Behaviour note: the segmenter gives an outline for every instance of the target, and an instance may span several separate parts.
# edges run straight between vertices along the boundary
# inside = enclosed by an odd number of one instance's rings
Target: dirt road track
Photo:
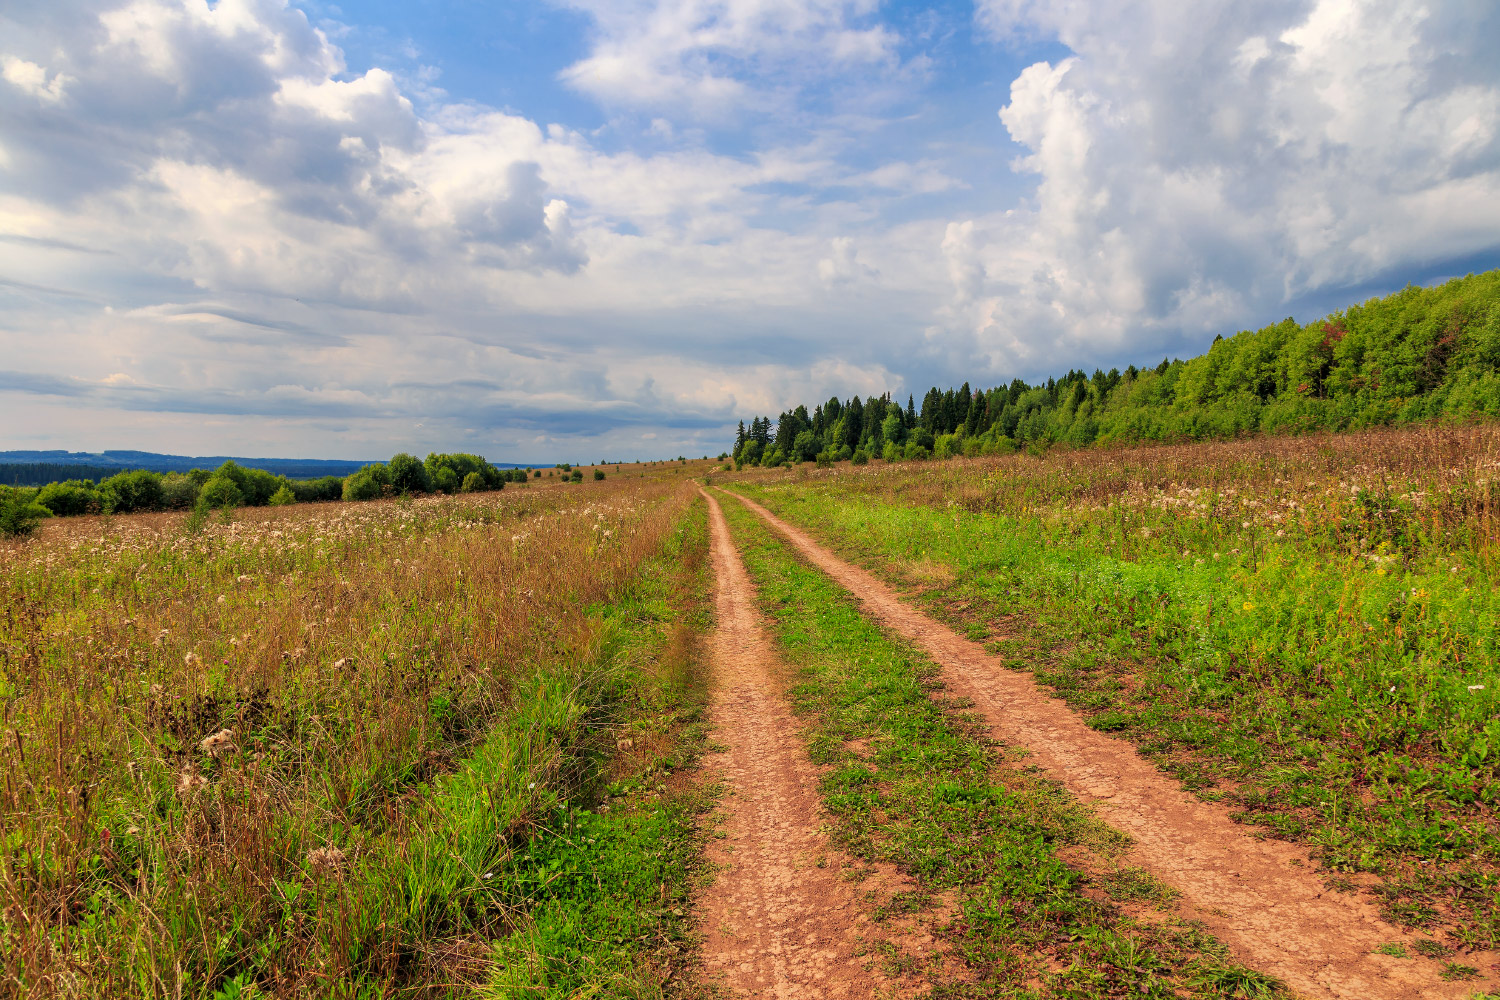
[[[1373,954],[1378,945],[1414,940],[1411,934],[1385,921],[1370,902],[1324,889],[1305,850],[1286,843],[1257,840],[1222,807],[1194,798],[1126,743],[1092,730],[1060,701],[1040,690],[1030,677],[1007,669],[981,647],[908,605],[873,575],[838,558],[811,538],[752,501],[730,493],[784,535],[805,558],[858,597],[872,617],[925,650],[942,667],[947,690],[972,701],[999,741],[1028,749],[1036,763],[1081,800],[1095,805],[1103,819],[1137,840],[1127,861],[1152,871],[1184,894],[1183,915],[1202,921],[1247,966],[1275,976],[1303,996],[1344,1000],[1395,1000],[1472,997],[1476,990],[1495,990],[1495,952],[1459,957],[1484,972],[1484,980],[1465,984],[1440,981],[1435,962]]]
[[[756,612],[755,592],[733,543],[717,502],[709,496],[718,621],[710,643],[715,686],[709,711],[716,739],[729,747],[720,760],[728,792],[723,801],[725,839],[710,841],[709,861],[722,869],[699,907],[699,925],[705,938],[702,953],[708,976],[739,995],[789,1000],[909,995],[912,991],[865,968],[870,960],[854,954],[860,945],[890,936],[868,919],[859,900],[867,891],[890,892],[909,887],[891,870],[881,870],[859,883],[844,880],[845,860],[821,836],[817,774],[797,736],[799,726],[784,704],[771,669],[778,659]]]

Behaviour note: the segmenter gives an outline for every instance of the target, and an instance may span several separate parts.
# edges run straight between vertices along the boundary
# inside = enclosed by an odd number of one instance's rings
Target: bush
[[[0,486],[0,536],[9,537],[22,537],[32,533],[40,521],[53,516],[51,510],[30,498],[30,491],[22,491]]]
[[[929,450],[916,439],[907,442],[904,450],[903,457],[908,460],[924,460],[928,458],[930,454]]]
[[[439,491],[451,495],[457,493],[460,487],[460,481],[456,472],[451,467],[440,466],[432,477],[432,484]]]
[[[103,481],[98,488],[103,500],[103,509],[110,513],[125,513],[162,510],[166,504],[160,476],[145,469],[117,474]]]
[[[196,503],[201,486],[211,477],[205,475],[203,482],[197,482],[191,474],[169,472],[162,477],[162,487],[165,506],[169,509],[178,510],[191,509]]]
[[[538,469],[533,471],[533,477],[539,479],[542,477],[542,471]]]
[[[337,501],[342,499],[344,482],[342,477],[328,476],[310,480],[291,481],[288,485],[298,503]]]
[[[869,461],[869,455],[861,448],[853,451],[851,460],[854,465],[859,466],[867,465]]]
[[[295,504],[298,500],[289,485],[284,485],[268,499],[269,506],[283,506]]]
[[[901,457],[901,448],[894,441],[886,440],[884,444],[882,455],[883,459],[888,462],[898,461]]]
[[[220,509],[244,506],[246,496],[231,477],[227,475],[215,474],[203,487],[198,497],[199,502],[209,508]]]
[[[601,481],[605,479],[606,475],[602,469],[596,468],[593,471],[593,477],[595,481]]]
[[[431,477],[425,465],[413,455],[406,453],[398,453],[392,457],[388,465],[391,486],[399,493],[426,493],[431,491]]]
[[[477,472],[470,472],[464,478],[460,488],[462,493],[471,493],[484,491],[487,487],[483,476]]]
[[[838,450],[836,457],[837,461],[850,461],[853,455],[853,450],[849,444],[845,442]]]
[[[49,484],[41,489],[34,502],[48,509],[52,516],[68,516],[100,512],[103,508],[103,499],[93,482],[86,480],[68,480]]]
[[[818,468],[831,468],[834,460],[834,456],[826,450],[817,453],[815,457],[816,464]]]
[[[577,483],[581,483],[583,480],[583,476],[581,470],[574,469],[569,477],[570,481]]]
[[[363,501],[370,500],[380,497],[383,492],[383,485],[368,470],[368,466],[343,480],[342,499],[346,501]]]

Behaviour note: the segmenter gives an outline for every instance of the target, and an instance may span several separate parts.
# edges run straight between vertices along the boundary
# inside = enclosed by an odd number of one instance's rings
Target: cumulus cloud
[[[1482,5],[1433,6],[1405,0],[1284,0],[1270,4],[1200,3],[1189,12],[1163,0],[1100,4],[1068,0],[985,0],[978,22],[1000,41],[1052,36],[1072,50],[1071,57],[1032,65],[1017,77],[999,118],[1025,153],[1010,166],[1038,178],[1034,198],[1014,212],[975,219],[972,234],[950,230],[944,245],[956,282],[948,319],[1004,363],[1034,352],[1062,360],[1076,349],[1118,352],[1125,344],[1222,329],[1319,289],[1353,286],[1413,266],[1495,249],[1500,238],[1500,63],[1492,57],[1497,15]]]
[[[562,77],[572,86],[606,103],[655,109],[672,108],[693,116],[713,118],[748,108],[764,109],[778,105],[778,87],[766,83],[772,75],[786,80],[834,76],[850,67],[895,63],[897,37],[888,27],[870,20],[879,5],[873,0],[569,0],[568,5],[591,14],[596,27],[592,52],[565,70]]]

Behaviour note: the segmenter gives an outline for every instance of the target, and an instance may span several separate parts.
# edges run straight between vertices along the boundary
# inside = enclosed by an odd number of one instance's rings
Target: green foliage
[[[0,486],[0,537],[22,537],[32,533],[39,522],[53,516],[50,510],[33,499],[33,491],[4,486]]]
[[[48,509],[53,516],[67,516],[101,512],[104,507],[104,499],[94,483],[87,480],[68,480],[48,484],[39,491],[35,502]]]
[[[102,498],[104,511],[108,513],[126,513],[162,510],[166,504],[160,475],[144,470],[119,473],[100,483],[99,492]]]
[[[486,488],[483,476],[476,472],[470,472],[464,478],[461,485],[461,492],[467,493],[480,492]]]
[[[239,486],[231,476],[222,474],[215,474],[202,488],[198,496],[198,502],[210,509],[218,509],[235,508],[245,505],[245,495]]]
[[[378,481],[376,477],[369,472],[367,468],[344,479],[342,495],[343,501],[362,501],[376,499],[383,495],[384,484]]]
[[[196,503],[202,483],[196,481],[191,473],[187,474],[170,472],[163,475],[162,484],[164,502],[167,509],[178,510],[191,509]],[[207,474],[202,482],[207,482]]]
[[[593,479],[596,481],[603,481],[606,477],[605,471],[599,468],[595,468],[593,471]]]
[[[868,454],[861,448],[854,451],[851,459],[852,463],[857,466],[863,466],[868,464],[869,460]]]
[[[268,499],[268,505],[273,506],[287,506],[297,503],[296,495],[288,485],[283,485]]]
[[[576,483],[581,483],[583,480],[582,470],[574,469],[569,476],[569,481]]]
[[[398,453],[392,457],[388,464],[391,486],[399,493],[413,494],[430,492],[432,488],[431,475],[425,463],[408,453]]]

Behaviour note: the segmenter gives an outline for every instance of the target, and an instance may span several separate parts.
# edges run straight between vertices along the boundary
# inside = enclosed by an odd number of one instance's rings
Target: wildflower
[[[1480,684],[1475,685],[1469,685],[1466,690],[1473,691],[1484,690],[1486,685]]]
[[[201,664],[201,658],[194,652],[188,651],[184,657],[184,662],[187,667],[195,667]]]
[[[335,846],[324,846],[311,850],[306,857],[309,867],[315,871],[328,873],[337,872],[346,860],[345,852]]]
[[[246,583],[253,582],[254,577],[246,574],[242,574],[237,577],[237,582],[242,583]]]
[[[222,604],[226,602],[226,597],[223,595],[219,595],[216,603]]]
[[[234,734],[232,729],[225,728],[214,734],[207,737],[200,742],[200,749],[216,757],[234,750],[233,738]]]
[[[1248,612],[1253,610],[1254,606],[1252,602],[1247,601],[1243,603],[1242,608],[1243,611]]]
[[[179,774],[176,789],[180,796],[187,797],[207,786],[208,782],[203,776],[188,768],[184,768]]]
[[[340,658],[334,662],[333,667],[335,669],[341,669],[347,666],[348,662],[347,658]]]
[[[1384,567],[1380,567],[1376,571],[1378,575],[1383,576],[1387,575],[1388,571]]]

